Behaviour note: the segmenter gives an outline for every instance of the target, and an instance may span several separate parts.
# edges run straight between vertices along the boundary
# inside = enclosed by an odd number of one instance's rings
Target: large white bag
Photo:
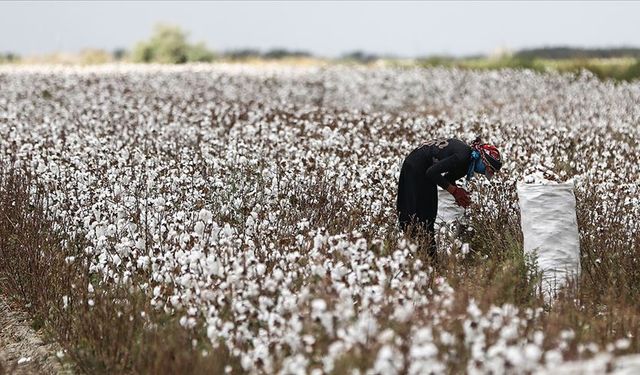
[[[554,297],[559,288],[566,284],[567,278],[578,278],[580,271],[580,256],[579,237],[576,213],[576,203],[573,190],[574,186],[572,182],[556,184],[517,184],[517,190],[521,214],[521,225],[524,238],[524,248],[525,254],[535,254],[537,258],[538,269],[542,272],[542,292],[546,298]]]
[[[453,196],[448,192],[438,187],[438,209],[435,224],[436,228],[442,227],[446,225],[455,225],[464,217],[464,208],[457,205]]]

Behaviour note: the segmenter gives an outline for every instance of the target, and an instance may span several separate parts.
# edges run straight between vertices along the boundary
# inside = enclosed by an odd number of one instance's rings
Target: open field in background
[[[214,60],[219,64],[232,63],[238,63],[246,65],[259,65],[308,66],[324,67],[355,66],[412,68],[425,67],[454,68],[472,70],[495,70],[508,69],[531,70],[539,72],[579,73],[585,70],[590,72],[602,80],[612,80],[617,82],[637,80],[640,76],[640,60],[632,57],[604,58],[573,58],[557,59],[521,57],[514,56],[467,58],[433,57],[413,59],[401,59],[368,57],[364,55],[358,58],[326,59],[309,56],[305,57],[281,57],[272,59],[255,56],[236,58],[225,56],[218,57]],[[87,50],[78,54],[70,54],[60,53],[43,56],[26,57],[10,61],[5,57],[0,56],[0,64],[23,65],[55,64],[72,66],[74,65],[87,66],[120,63],[126,64],[126,60],[119,60],[107,53],[99,50]]]
[[[232,373],[421,373],[425,372],[514,373],[561,370],[566,361],[595,358],[591,370],[616,369],[615,357],[640,352],[640,207],[638,203],[640,108],[640,83],[602,81],[588,72],[564,74],[508,69],[489,71],[448,68],[397,68],[346,66],[306,66],[217,64],[189,66],[0,67],[0,257],[0,290],[26,309],[35,321],[66,349],[65,356],[87,373],[227,372]],[[442,261],[436,268],[422,250],[425,243],[407,241],[396,230],[395,191],[402,157],[425,140],[453,136],[470,141],[479,135],[500,147],[506,160],[503,172],[491,181],[473,180],[472,231],[458,240],[440,236]],[[581,243],[582,277],[550,304],[539,297],[534,261],[523,256],[515,183],[537,169],[575,180]],[[462,241],[470,243],[470,252],[461,252]]]
[[[542,72],[578,73],[583,70],[587,70],[599,78],[604,80],[609,79],[616,81],[632,81],[640,78],[640,60],[633,58],[582,58],[560,59],[527,58],[509,57],[503,57],[501,58],[485,58],[452,60],[437,58],[424,59],[416,62],[417,65],[427,67],[431,66],[452,67],[467,69],[493,70],[509,68],[516,69],[527,69]]]

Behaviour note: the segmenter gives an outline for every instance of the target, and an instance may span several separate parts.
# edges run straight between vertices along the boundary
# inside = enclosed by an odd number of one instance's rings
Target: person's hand
[[[457,187],[452,185],[452,188],[448,189],[448,191],[452,194],[455,199],[456,203],[460,206],[464,208],[467,208],[471,203],[470,195],[465,189]]]

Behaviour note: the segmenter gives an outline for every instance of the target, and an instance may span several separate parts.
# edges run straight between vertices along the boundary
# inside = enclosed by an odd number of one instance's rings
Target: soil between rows
[[[0,374],[70,374],[74,372],[62,365],[56,355],[62,349],[57,343],[46,340],[41,333],[34,330],[26,313],[12,307],[4,297],[0,295]]]

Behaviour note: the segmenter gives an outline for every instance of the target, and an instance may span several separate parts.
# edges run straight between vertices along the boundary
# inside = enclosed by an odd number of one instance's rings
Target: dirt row
[[[31,322],[26,314],[12,307],[4,297],[0,296],[0,374],[72,374],[71,368],[62,365],[58,355],[63,356],[62,348],[55,342],[47,342],[43,337],[42,333],[34,330],[31,326]]]

